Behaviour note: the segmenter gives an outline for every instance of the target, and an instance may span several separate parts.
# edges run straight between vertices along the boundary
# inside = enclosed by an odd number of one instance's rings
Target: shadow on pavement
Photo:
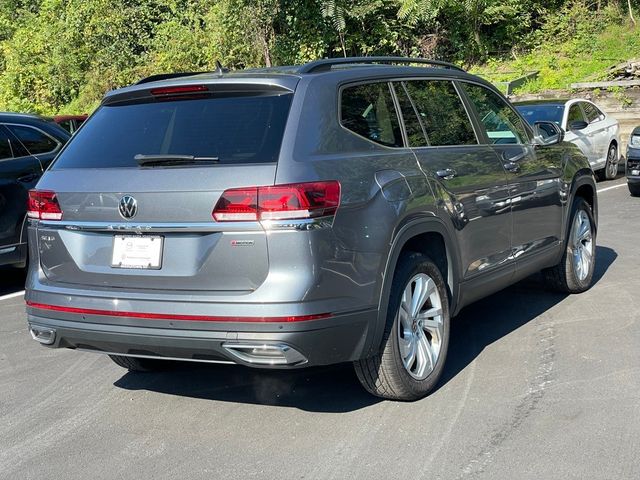
[[[528,278],[504,290],[464,308],[451,323],[451,334],[447,362],[438,389],[443,386],[460,372],[469,364],[488,346],[521,327],[562,301],[568,295],[551,292],[545,288],[541,275],[539,274]],[[597,284],[617,258],[616,252],[609,247],[597,246],[596,267],[594,273],[593,284]]]
[[[169,372],[141,374],[128,373],[115,382],[115,386],[129,390],[148,390],[166,394],[221,401],[297,408],[306,411],[340,413],[353,411],[373,405],[381,401],[365,392],[361,387],[350,364],[287,371],[279,370],[258,370],[239,366],[175,363]],[[545,289],[539,276],[533,276],[505,290],[480,301],[465,309],[453,321],[447,364],[438,388],[442,387],[459,373],[481,353],[484,348],[519,328],[563,300],[567,295],[551,293]],[[597,264],[593,283],[599,282],[618,255],[611,248],[598,246],[597,251]]]

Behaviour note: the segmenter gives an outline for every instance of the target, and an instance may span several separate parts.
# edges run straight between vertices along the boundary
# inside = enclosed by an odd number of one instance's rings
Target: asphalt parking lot
[[[259,371],[233,366],[180,365],[166,374],[130,374],[100,355],[39,347],[27,334],[21,289],[23,278],[14,270],[0,270],[0,479],[197,479],[228,478],[383,479],[396,477],[442,479],[472,478],[535,479],[640,478],[640,317],[636,300],[640,287],[640,199],[630,197],[623,179],[599,184],[600,215],[595,286],[585,294],[568,297],[547,292],[535,277],[469,307],[454,321],[448,364],[439,388],[430,397],[411,404],[380,401],[363,392],[349,365],[287,372]]]

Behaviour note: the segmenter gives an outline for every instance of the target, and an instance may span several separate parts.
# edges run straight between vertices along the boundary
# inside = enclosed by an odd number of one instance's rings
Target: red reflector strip
[[[181,94],[193,93],[198,92],[205,92],[209,89],[204,85],[187,85],[185,86],[161,87],[159,88],[151,89],[150,92],[153,95]]]
[[[191,321],[222,322],[275,323],[286,323],[308,321],[329,318],[331,314],[327,313],[311,315],[274,317],[241,317],[219,316],[186,315],[147,313],[90,309],[43,304],[29,301],[27,300],[26,305],[31,308],[68,313],[104,316],[123,317],[162,320]]]

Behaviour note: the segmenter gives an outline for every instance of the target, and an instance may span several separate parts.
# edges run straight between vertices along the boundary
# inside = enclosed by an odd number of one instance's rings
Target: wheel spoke
[[[412,317],[416,318],[420,312],[426,301],[432,291],[433,285],[433,281],[429,278],[425,276],[421,276],[416,278],[415,283],[415,288],[413,295],[410,312]]]
[[[417,355],[418,361],[417,365],[416,374],[423,378],[427,375],[432,371],[434,367],[434,363],[433,354],[431,347],[428,340],[425,335],[421,335],[418,339],[416,346],[417,346]]]

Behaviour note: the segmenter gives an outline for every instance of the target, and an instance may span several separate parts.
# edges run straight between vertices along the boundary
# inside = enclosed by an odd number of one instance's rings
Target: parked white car
[[[568,101],[560,100],[522,102],[515,105],[518,110],[531,125],[539,121],[552,121],[559,125],[565,132],[565,141],[575,143],[588,159],[593,170],[601,179],[612,179],[616,177],[620,160],[619,149],[620,144],[619,133],[619,122],[614,118],[606,114],[593,103],[584,99],[573,99]]]

